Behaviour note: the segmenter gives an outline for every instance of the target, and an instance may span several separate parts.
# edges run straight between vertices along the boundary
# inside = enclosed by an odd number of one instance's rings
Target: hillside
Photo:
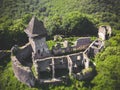
[[[52,0],[1,0],[0,3],[0,37],[0,41],[2,41],[2,44],[0,45],[0,49],[9,49],[15,44],[22,45],[27,42],[27,40],[26,36],[23,31],[27,25],[32,16],[34,15],[44,22],[46,27],[48,31],[49,37],[50,37],[56,34],[62,34],[67,36],[72,35],[79,36],[85,34],[91,33],[92,35],[96,35],[97,26],[105,24],[109,24],[115,29],[120,30],[120,19],[119,21],[120,13],[120,1],[118,0],[79,0],[81,1],[77,0]],[[23,39],[24,36],[24,41]],[[3,40],[4,38],[4,42]]]
[[[25,85],[19,82],[15,77],[12,68],[12,64],[10,60],[10,56],[0,60],[0,90],[119,90],[120,86],[120,70],[119,72],[120,64],[120,18],[120,0],[0,0],[0,50],[3,49],[11,49],[12,46],[16,44],[20,46],[24,45],[28,41],[27,36],[24,32],[23,30],[27,27],[28,23],[33,15],[37,17],[38,19],[43,21],[48,32],[48,35],[47,40],[50,40],[46,43],[51,47],[51,45],[55,43],[51,39],[54,35],[58,34],[62,34],[66,37],[67,37],[72,41],[76,36],[80,37],[81,36],[96,36],[97,32],[98,26],[102,25],[106,25],[106,24],[111,26],[113,31],[113,34],[109,41],[108,39],[105,44],[105,49],[94,58],[90,58],[92,62],[96,63],[96,67],[97,73],[96,77],[91,81],[84,81],[80,82],[72,79],[68,84],[65,83],[61,85],[57,86],[47,85],[49,86],[36,86],[36,88],[29,88]],[[75,36],[74,38],[70,36]]]
[[[119,25],[116,23],[119,23],[120,9],[120,1],[118,0],[84,0],[78,1],[80,0],[63,0],[65,1],[59,0],[39,0],[19,0],[1,0],[0,3],[1,4],[0,7],[0,29],[6,29],[10,28],[8,26],[10,26],[15,23],[12,21],[14,20],[23,18],[26,14],[31,14],[36,16],[43,20],[44,20],[45,17],[48,17],[56,15],[62,16],[69,12],[78,11],[82,13],[91,14],[100,19],[101,22],[106,22],[113,26],[117,29],[120,29]],[[4,25],[9,25],[7,26]],[[7,27],[9,28],[4,28]]]
[[[8,15],[11,19],[11,17],[14,18],[20,18],[25,14],[29,13],[33,13],[39,16],[43,15],[44,16],[46,15],[47,16],[55,14],[58,14],[59,12],[60,15],[68,12],[76,10],[81,12],[86,13],[95,14],[99,12],[108,12],[116,15],[120,15],[120,1],[118,0],[88,0],[67,0],[61,1],[63,0],[56,0],[58,1],[54,0],[20,0],[22,1],[16,0],[1,0],[0,7],[1,7],[0,11],[2,12],[1,17],[5,15],[7,16]]]

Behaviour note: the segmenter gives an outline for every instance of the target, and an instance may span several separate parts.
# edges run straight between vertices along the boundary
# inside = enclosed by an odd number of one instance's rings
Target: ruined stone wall
[[[63,44],[64,48],[63,46],[62,48],[60,43],[57,43],[55,47],[54,45],[52,49],[53,55],[59,55],[72,52],[77,51],[84,50],[89,46],[91,42],[90,37],[85,37],[77,39],[74,43],[75,44],[71,46],[68,41],[64,41]]]
[[[18,48],[20,47],[14,47],[13,45],[13,48],[11,50],[12,55],[11,56],[13,70],[15,75],[17,79],[23,83],[24,83],[31,87],[35,85],[35,78],[31,70],[30,66],[26,65],[26,66],[22,64],[26,62],[26,64],[28,64],[33,60],[31,59],[27,61],[25,61],[33,55],[31,55],[32,53],[32,48],[30,44],[31,43],[27,43],[25,46]]]
[[[31,46],[30,43],[28,43],[24,46],[19,48],[16,54],[14,55],[20,60],[25,60],[27,58],[32,56],[32,51],[33,51]],[[12,52],[12,51],[11,50],[11,52]]]
[[[17,79],[23,83],[27,84],[28,86],[33,87],[35,84],[35,78],[30,68],[30,67],[23,66],[19,61],[17,57],[16,59],[16,56],[11,56],[13,69],[15,75]]]
[[[96,39],[98,40],[93,41],[85,51],[83,52],[76,53],[67,55],[57,56],[49,57],[38,59],[33,59],[33,64],[35,68],[36,74],[37,77],[36,77],[38,81],[42,79],[51,79],[55,77],[56,79],[56,70],[60,69],[61,70],[68,70],[64,72],[67,72],[70,76],[72,72],[73,73],[79,73],[83,68],[85,69],[89,68],[89,64],[90,60],[89,59],[91,55],[91,52],[94,56],[95,55],[103,48],[104,44],[102,40]],[[32,57],[32,55],[31,55],[33,51],[31,46],[30,43],[29,43],[24,46],[18,49],[15,49],[19,51],[13,56],[11,56],[11,57],[13,64],[13,68],[15,76],[19,79],[18,80],[28,85],[29,86],[34,86],[36,80],[34,75],[31,70],[30,66],[25,66],[22,61],[25,61],[27,57]],[[79,79],[83,79],[86,74],[83,76],[76,75],[79,76]],[[49,76],[46,78],[43,77],[47,75]],[[14,49],[13,47],[13,51],[12,51],[13,53]],[[29,63],[28,61],[27,63]],[[62,77],[61,75],[60,77]]]
[[[89,42],[88,44],[77,46],[74,45],[70,47],[65,48],[53,49],[52,51],[54,55],[59,55],[72,52],[77,51],[85,50],[90,44]]]
[[[49,57],[41,59],[37,59],[34,61],[33,61],[35,68],[36,71],[38,75],[38,80],[40,80],[44,78],[40,76],[45,72],[49,72],[45,74],[48,74],[46,75],[50,74],[51,75],[47,78],[45,78],[46,80],[51,78],[52,80],[53,68],[54,66],[54,75],[56,72],[55,70],[58,69],[62,69],[60,70],[66,69],[68,70],[68,74],[74,73],[78,73],[78,75],[81,71],[80,70],[84,69],[88,69],[89,67],[90,61],[89,57],[90,59],[89,55],[91,54],[91,51],[93,55],[97,55],[95,54],[97,53],[102,49],[104,45],[103,41],[96,39],[98,40],[93,41],[87,49],[83,52],[76,53],[67,55],[59,56]],[[86,73],[86,74],[81,76],[77,75],[77,78],[78,76],[80,80],[81,80],[90,76],[91,74],[90,75]],[[94,46],[96,48],[91,48]],[[54,76],[55,78],[55,75]]]
[[[67,72],[70,76],[70,74],[76,71],[78,72],[77,70],[79,69],[79,73],[81,68],[82,69],[83,66],[85,70],[86,69],[89,68],[89,64],[90,60],[89,59],[89,55],[91,51],[92,50],[93,53],[96,49],[99,52],[102,48],[104,46],[103,42],[99,40],[94,40],[96,41],[93,41],[87,49],[83,52],[76,53],[67,55],[59,56],[50,57],[39,59],[33,60],[33,64],[35,68],[35,70],[37,74],[37,79],[40,80],[45,78],[42,77],[46,75],[44,75],[45,73],[43,72],[48,72],[45,74],[50,76],[49,77],[45,79],[49,79],[55,77],[56,71],[56,69],[60,69],[62,70],[66,69],[69,71]],[[26,46],[20,48],[19,53],[16,54],[16,56],[12,56],[11,58],[13,63],[13,68],[15,75],[18,79],[19,80],[24,83],[28,85],[29,86],[34,86],[35,84],[35,78],[32,72],[30,67],[24,66],[23,65],[21,62],[21,60],[25,59],[27,57],[31,57],[32,49],[30,45],[31,44],[27,44]],[[80,77],[81,79],[85,77],[84,76]],[[94,46],[96,47],[92,49],[91,48]]]
[[[98,37],[102,39],[103,40],[109,39],[111,37],[112,31],[111,27],[108,25],[104,26],[100,26],[98,32]]]
[[[83,58],[83,53],[74,53],[76,54],[72,54],[68,55],[71,59],[73,63],[73,67],[76,63],[78,67],[80,64],[82,66],[83,65],[83,61],[84,57]]]
[[[90,45],[83,53],[87,55],[89,57],[87,58],[93,57],[104,48],[104,42],[101,40],[97,39],[90,44]]]
[[[65,69],[69,70],[69,62],[70,64],[69,59],[70,58],[72,62],[72,66],[70,67],[76,67],[77,69],[78,65],[80,68],[80,66],[84,66],[84,62],[83,59],[84,61],[83,53],[76,53],[74,54],[66,55],[62,56],[50,57],[42,59],[38,59],[33,62],[35,67],[35,69],[38,75],[38,79],[41,79],[41,77],[39,77],[42,71],[43,72],[52,72],[52,69],[53,65],[54,65],[54,69]],[[53,63],[54,61],[54,64]]]
[[[35,39],[30,38],[29,41],[33,49],[35,56],[36,60],[38,58],[46,57],[50,55],[50,53],[48,49],[48,47],[46,43],[46,38],[45,37],[43,38],[33,38]]]
[[[79,48],[81,46],[90,44],[91,40],[90,41],[90,37],[82,37],[84,38],[80,38],[76,40],[75,45],[75,46]]]
[[[64,68],[67,68],[68,64],[67,66],[68,61],[67,57],[68,55],[71,59],[74,65],[75,62],[77,65],[82,65],[82,62],[83,58],[84,58],[82,53],[74,53],[76,54],[71,54],[62,56],[50,57],[42,59],[38,59],[34,61],[37,67],[37,69],[39,69],[41,71],[46,71],[46,68],[50,66],[52,62],[52,58],[54,61],[55,67],[60,69]]]

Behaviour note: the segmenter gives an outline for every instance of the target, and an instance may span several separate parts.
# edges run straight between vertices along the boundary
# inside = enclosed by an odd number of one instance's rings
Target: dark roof
[[[32,17],[31,21],[29,22],[28,27],[24,30],[26,34],[30,37],[42,36],[46,36],[47,34],[46,30],[42,21],[37,21],[39,20],[35,17]]]

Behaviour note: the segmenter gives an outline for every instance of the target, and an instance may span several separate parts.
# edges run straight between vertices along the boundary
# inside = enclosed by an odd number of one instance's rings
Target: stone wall
[[[17,57],[16,59],[16,56],[11,56],[13,69],[15,75],[17,79],[23,83],[24,83],[31,87],[35,86],[35,81],[36,81],[34,76],[30,68],[30,67],[23,66],[19,61]]]
[[[100,26],[98,32],[98,37],[102,39],[103,40],[109,39],[111,37],[112,31],[111,27],[108,25],[104,26]]]
[[[90,37],[82,37],[84,38],[80,38],[76,40],[75,45],[77,48],[81,47],[81,46],[90,44],[91,40],[90,41]]]
[[[89,57],[87,58],[93,57],[104,48],[104,42],[102,40],[98,39],[97,39],[90,44],[90,45],[83,53],[87,55]]]
[[[53,78],[57,78],[56,80],[60,81],[58,79],[66,75],[71,75],[71,73],[72,73],[76,74],[81,72],[82,69],[86,69],[89,68],[89,64],[90,62],[89,57],[91,53],[94,55],[96,55],[96,51],[98,52],[102,49],[104,45],[103,41],[99,40],[94,40],[90,45],[84,52],[82,52],[71,54],[59,56],[55,56],[49,57],[38,59],[33,60],[33,64],[35,68],[35,72],[37,73],[37,77],[35,80],[35,77],[32,72],[30,67],[28,66],[22,66],[24,65],[20,62],[23,61],[28,57],[32,57],[31,52],[32,54],[32,49],[29,43],[23,47],[20,48],[15,56],[11,56],[11,57],[13,64],[13,68],[15,75],[18,79],[19,80],[24,83],[28,85],[29,86],[33,86],[35,85],[35,81],[36,79],[41,82],[41,81],[44,82],[46,80],[48,80],[48,82],[55,82],[50,80],[53,80]],[[85,76],[86,77],[77,75],[78,78],[79,76],[79,79],[85,78],[90,75],[86,74],[85,75]],[[62,75],[58,75],[57,74],[60,69],[60,74],[62,71]],[[64,70],[66,70],[65,73],[64,72],[63,74]],[[91,48],[94,47],[96,48]],[[46,76],[48,77],[43,77]],[[59,76],[59,78],[57,77]]]
[[[45,37],[43,38],[36,37],[36,38],[31,39],[33,38],[29,38],[29,41],[32,47],[34,54],[34,59],[43,58],[51,55],[50,54],[48,47],[46,43],[46,38]]]
[[[95,74],[94,70],[89,71],[91,70],[89,70],[91,68],[85,69],[83,69],[87,71],[83,73],[84,72],[75,74],[73,76],[77,79],[81,81],[81,80],[85,80],[89,79],[89,80],[93,78],[95,75]]]
[[[16,55],[18,59],[19,57],[19,60],[23,60],[27,58],[32,56],[32,53],[33,51],[31,46],[30,43],[28,43],[24,46],[19,48],[21,49],[18,50],[18,52]]]
[[[19,48],[17,45],[13,46],[11,50],[12,55],[11,56],[13,70],[15,75],[17,79],[23,83],[24,83],[31,87],[35,85],[35,81],[36,81],[31,69],[29,65],[27,64],[30,64],[32,61],[33,60],[29,58],[33,56],[31,55],[32,53],[32,49],[30,43],[28,43],[24,46]],[[26,66],[25,64],[26,62]],[[28,59],[30,60],[27,60]]]
[[[36,71],[38,74],[38,76],[40,76],[41,72],[45,72],[47,71],[51,72],[47,74],[52,74],[52,66],[54,66],[54,69],[68,69],[69,72],[68,73],[70,72],[69,67],[70,62],[69,60],[70,58],[72,66],[71,73],[76,73],[81,72],[79,71],[83,69],[82,68],[86,69],[90,67],[89,66],[90,60],[89,59],[92,52],[93,56],[97,54],[103,47],[104,45],[103,41],[102,41],[98,39],[94,41],[93,41],[87,49],[83,52],[76,53],[67,55],[59,56],[50,57],[41,59],[36,59],[34,62],[35,67],[36,65],[35,69],[36,67]],[[41,77],[37,77],[39,78],[37,79],[41,79]],[[96,48],[93,48],[94,47]]]
[[[91,41],[90,38],[91,37],[82,37],[84,38],[80,38],[76,40],[75,44],[71,46],[68,41],[64,41],[63,44],[64,47],[62,47],[60,43],[57,43],[56,46],[53,46],[52,51],[53,53],[51,54],[56,55],[61,55],[67,53],[74,52],[80,50],[78,51],[83,50],[84,50],[89,46]]]
[[[41,77],[41,73],[45,73],[46,71],[47,74],[51,74],[51,77],[46,78],[48,79],[51,78],[52,80],[53,65],[54,67],[54,71],[58,69],[58,70],[62,69],[60,70],[66,70],[64,69],[68,70],[68,74],[71,73],[73,72],[71,71],[75,72],[76,69],[76,72],[80,71],[80,69],[81,69],[85,66],[84,63],[85,65],[84,60],[83,53],[76,53],[74,54],[64,55],[62,56],[50,57],[42,59],[38,59],[33,62],[35,67],[36,72],[38,73],[38,79],[43,79]],[[72,68],[70,72],[70,67]],[[70,62],[71,63],[71,67],[70,64]],[[56,73],[55,71],[54,73]],[[70,61],[71,59],[71,62]],[[50,73],[47,73],[48,72]]]

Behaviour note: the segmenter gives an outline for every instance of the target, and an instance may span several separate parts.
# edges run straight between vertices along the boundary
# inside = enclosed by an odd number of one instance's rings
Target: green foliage
[[[2,42],[0,45],[0,49],[9,49],[14,45],[16,44],[21,45],[25,44],[27,41],[27,37],[24,32],[24,30],[26,26],[30,20],[31,19],[31,15],[26,14],[26,15],[21,18],[23,19],[18,19],[12,22],[12,25],[9,25],[9,23],[10,22],[5,22],[8,23],[7,25],[3,25],[3,26],[7,26],[9,27],[5,27],[4,29],[4,27],[0,29],[0,42]]]
[[[120,86],[119,88],[120,80],[120,73],[118,68],[120,68],[120,56],[114,55],[107,55],[103,62],[98,62],[97,67],[98,74],[93,81],[93,82],[95,85],[93,89],[93,90],[97,90],[95,89],[100,90],[104,90],[102,89],[109,90],[119,90]]]
[[[47,22],[45,23],[49,33],[49,35],[64,34],[62,32],[62,26],[61,28],[62,22],[62,18],[59,17],[61,16],[54,15],[54,16],[47,18],[49,19],[45,21]]]
[[[95,35],[97,34],[97,30],[95,29],[97,29],[95,25],[96,24],[96,20],[95,19],[90,17],[89,15],[83,14],[77,11],[72,11],[74,12],[67,13],[64,15],[63,16],[55,15],[47,19],[49,20],[46,20],[46,26],[50,34],[54,35],[58,34],[62,34],[66,36],[75,35],[77,36],[82,35],[86,35],[84,34],[91,35]]]
[[[25,34],[26,33],[24,33],[20,31],[14,31],[4,30],[0,30],[0,40],[1,44],[0,45],[0,49],[10,49],[13,45],[17,44],[20,45],[24,45],[24,44],[27,40],[27,38]],[[23,40],[23,38],[24,38],[24,39]]]
[[[23,45],[17,41],[21,40],[19,41],[23,43],[27,42],[27,38],[24,33],[23,35],[23,31],[31,18],[32,15],[34,15],[38,17],[40,19],[45,22],[45,25],[49,33],[49,36],[59,34],[63,34],[67,36],[75,35],[79,35],[90,34],[95,35],[96,33],[96,26],[100,25],[101,23],[104,24],[106,23],[110,25],[114,28],[118,30],[120,30],[120,22],[119,17],[120,9],[120,1],[118,0],[112,1],[114,0],[80,0],[82,1],[76,0],[51,0],[26,0],[1,0],[0,3],[0,37],[2,38],[0,41],[1,43],[4,39],[4,41],[0,47],[0,48],[5,49],[10,49],[11,46],[17,43],[17,44],[21,45]],[[4,38],[3,36],[8,36]],[[4,46],[5,44],[5,48]]]
[[[32,15],[28,14],[25,15],[21,18],[23,19],[18,19],[14,21],[13,20],[13,24],[14,25],[10,26],[9,30],[14,31],[19,31],[23,32],[23,31],[32,17]],[[8,24],[8,26],[9,26],[9,25]]]
[[[119,18],[120,8],[119,10],[120,6],[119,7],[120,1],[118,0],[100,0],[80,0],[82,1],[76,0],[63,0],[65,1],[59,0],[41,0],[24,0],[18,1],[20,0],[1,0],[0,7],[0,12],[1,12],[0,16],[2,19],[0,20],[0,24],[5,23],[4,21],[12,20],[12,21],[16,19],[21,19],[25,14],[29,14],[36,15],[36,16],[41,18],[42,20],[45,17],[54,16],[52,15],[57,15],[61,16],[67,13],[74,11],[78,11],[82,13],[93,14],[95,18],[96,17],[100,17],[98,19],[102,18],[101,19],[102,22],[110,22],[111,24],[112,25],[114,21],[116,22],[114,26],[118,29],[118,22],[120,22]],[[6,18],[7,16],[7,19],[3,19]]]
[[[119,90],[120,86],[119,87],[120,83],[120,70],[119,72],[120,64],[120,49],[119,42],[120,38],[119,35],[120,31],[118,34],[117,32],[117,35],[111,38],[108,42],[110,42],[108,46],[104,51],[104,52],[101,53],[97,55],[95,59],[96,65],[96,67],[98,74],[94,79],[92,82],[94,85],[93,90],[104,90],[102,89],[107,90]]]
[[[116,46],[120,44],[120,34],[117,34],[117,35],[110,39],[109,42],[111,46]]]
[[[66,40],[70,42],[72,46],[74,42],[79,38],[81,37],[69,37],[67,38],[62,38],[62,40],[55,40],[57,41],[52,40],[48,40],[47,43],[49,49],[51,50],[52,48],[53,45],[54,47],[57,43],[61,43],[65,41],[63,40]]]
[[[48,47],[51,51],[52,47],[53,46],[57,43],[55,41],[51,40],[47,41],[47,43]]]
[[[67,34],[74,35],[80,35],[89,34],[92,35],[90,34],[95,35],[96,33],[96,29],[92,21],[88,19],[90,18],[86,16],[88,15],[81,14],[80,12],[69,12],[71,13],[67,13],[63,19],[63,27],[65,30]]]
[[[83,75],[84,75],[89,72],[92,72],[93,70],[91,67],[90,68],[84,69],[82,71]]]

